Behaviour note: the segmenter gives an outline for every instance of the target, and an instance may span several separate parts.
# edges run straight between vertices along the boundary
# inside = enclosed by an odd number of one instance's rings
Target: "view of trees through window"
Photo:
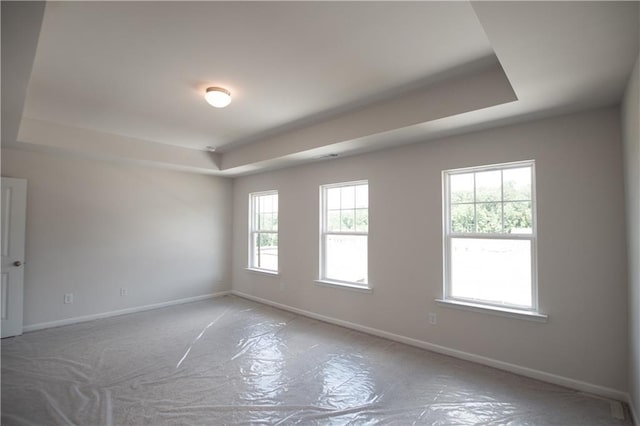
[[[327,231],[332,232],[368,232],[368,185],[359,185],[357,186],[350,186],[330,188],[327,189]]]
[[[516,233],[520,234],[532,232],[531,166],[524,167],[455,174],[450,175],[450,201],[451,233]]]

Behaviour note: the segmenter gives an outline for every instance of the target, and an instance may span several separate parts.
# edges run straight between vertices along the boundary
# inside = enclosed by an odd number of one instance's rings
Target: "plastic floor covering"
[[[329,424],[522,425],[632,425],[626,412],[624,420],[612,418],[612,401],[342,328],[235,297],[225,297],[205,301],[34,332],[3,340],[1,373],[2,425],[112,425]]]

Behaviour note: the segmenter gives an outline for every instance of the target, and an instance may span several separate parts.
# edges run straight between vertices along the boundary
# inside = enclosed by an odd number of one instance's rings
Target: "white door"
[[[1,248],[2,254],[1,277],[1,338],[8,337],[22,334],[23,320],[24,253],[25,249],[26,201],[27,180],[22,179],[8,178],[2,177],[1,182],[2,191],[1,208]]]

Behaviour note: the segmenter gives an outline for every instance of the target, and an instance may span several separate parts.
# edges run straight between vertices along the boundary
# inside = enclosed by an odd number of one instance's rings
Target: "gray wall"
[[[627,388],[627,290],[622,153],[619,109],[611,108],[485,131],[367,154],[239,178],[234,181],[233,290],[300,309],[419,340],[624,392]],[[527,159],[536,159],[539,243],[539,286],[541,310],[550,316],[547,324],[440,307],[433,301],[442,294],[442,207],[441,170]],[[368,294],[313,284],[318,274],[318,185],[360,179],[369,179],[370,208],[369,277],[375,292]],[[249,192],[279,189],[280,211],[280,276],[268,276],[247,271],[247,213]],[[428,324],[428,311],[438,314],[438,326]]]
[[[2,176],[28,179],[24,322],[28,325],[164,302],[222,291],[230,288],[230,262],[232,182],[227,179],[209,176],[118,165],[73,157],[34,152],[2,149]],[[64,293],[74,293],[74,304],[63,304]],[[120,297],[120,287],[128,288],[128,296]]]
[[[640,421],[640,377],[640,125],[639,121],[640,111],[639,105],[640,81],[640,57],[639,57],[626,90],[623,106],[622,118],[623,122],[627,219],[627,235],[629,267],[629,386],[631,400],[636,416],[636,421]]]

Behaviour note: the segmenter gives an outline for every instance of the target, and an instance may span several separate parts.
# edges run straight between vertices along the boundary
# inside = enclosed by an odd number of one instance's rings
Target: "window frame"
[[[442,171],[443,205],[443,297],[439,302],[482,310],[500,311],[513,314],[522,318],[533,316],[547,317],[539,312],[538,282],[537,231],[536,173],[535,160],[525,160],[513,162],[446,170]],[[509,233],[451,232],[451,208],[450,177],[454,175],[492,171],[501,171],[525,167],[531,167],[531,233]],[[452,284],[451,280],[452,264],[451,242],[452,238],[465,239],[510,240],[530,241],[531,259],[531,307],[502,303],[470,298],[452,296]],[[501,203],[504,204],[504,180],[501,180]],[[474,182],[474,211],[478,203],[475,196],[476,186]]]
[[[329,189],[363,185],[367,185],[367,201],[369,198],[369,181],[365,179],[361,180],[320,185],[319,246],[319,279],[315,281],[320,284],[325,284],[333,286],[356,290],[362,290],[369,292],[372,290],[369,279],[369,223],[367,227],[367,232],[358,231],[348,232],[342,232],[328,231],[328,207],[327,193]],[[333,278],[328,278],[326,274],[326,248],[327,250],[326,237],[329,235],[366,236],[367,252],[367,282],[363,283],[337,279]],[[369,216],[369,202],[367,202],[367,213]]]
[[[253,192],[249,194],[249,204],[248,255],[247,269],[253,271],[275,275],[279,274],[280,265],[279,258],[279,196],[278,190],[266,190],[268,191]],[[277,270],[257,266],[253,264],[255,251],[254,240],[254,236],[258,236],[261,234],[275,234],[278,238]],[[278,211],[277,210],[278,226],[276,231],[270,231],[260,230],[258,225],[259,223],[258,211],[256,210],[258,197],[276,195],[277,195]]]

